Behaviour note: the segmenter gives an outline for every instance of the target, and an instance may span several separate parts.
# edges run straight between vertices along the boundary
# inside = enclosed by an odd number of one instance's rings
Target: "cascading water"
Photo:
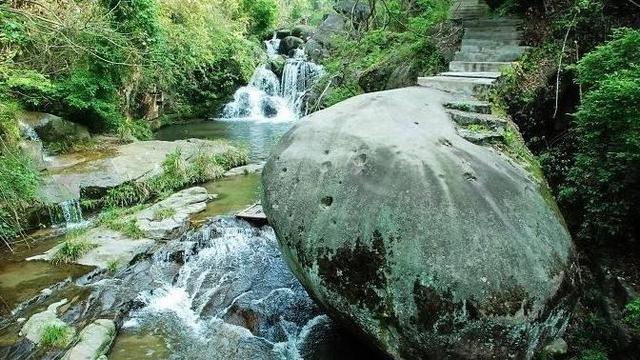
[[[87,224],[83,217],[81,206],[79,201],[75,199],[71,199],[59,203],[57,211],[50,211],[50,215],[52,224],[55,224],[60,226],[64,226],[69,229],[79,228]]]
[[[296,114],[302,114],[304,110],[304,97],[315,82],[323,73],[323,67],[306,60],[306,56],[303,50],[297,49],[293,58],[288,59],[284,68],[281,83],[281,94],[287,101],[289,107],[293,109]]]
[[[324,346],[331,348],[337,346],[335,328],[327,316],[323,315],[288,269],[279,252],[274,232],[270,227],[256,228],[243,221],[229,218],[217,218],[198,230],[187,235],[172,247],[157,253],[148,271],[155,289],[141,293],[138,298],[142,305],[124,325],[128,328],[143,331],[159,329],[172,351],[172,357],[178,359],[300,359]],[[185,263],[176,271],[176,258]]]
[[[233,101],[225,106],[223,114],[223,119],[280,122],[288,122],[296,120],[302,116],[304,111],[304,98],[306,94],[323,72],[322,66],[308,61],[302,49],[298,49],[293,57],[286,60],[281,80],[265,65],[260,65],[255,71],[249,84],[237,90]],[[274,35],[273,39],[265,42],[268,58],[276,58],[280,42]]]

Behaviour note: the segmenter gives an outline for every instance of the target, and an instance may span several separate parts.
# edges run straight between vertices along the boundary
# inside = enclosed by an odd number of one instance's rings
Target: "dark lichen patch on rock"
[[[361,305],[372,311],[378,310],[382,306],[383,298],[379,293],[385,288],[387,281],[384,270],[386,266],[386,255],[384,243],[380,234],[377,230],[373,235],[371,246],[364,243],[361,238],[357,238],[353,248],[342,247],[336,250],[324,249],[318,260],[318,269],[319,275],[327,287],[343,295],[350,303]]]

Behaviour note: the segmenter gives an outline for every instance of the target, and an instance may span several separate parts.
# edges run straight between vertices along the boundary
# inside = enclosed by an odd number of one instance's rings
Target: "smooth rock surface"
[[[115,324],[112,320],[102,319],[94,321],[94,322],[83,329],[79,335],[80,339],[78,343],[66,353],[63,359],[66,360],[95,360],[103,356],[108,352],[113,341],[116,335],[116,328]]]
[[[334,317],[396,359],[438,359],[461,358],[488,359],[530,359],[534,352],[563,331],[572,308],[573,297],[572,242],[552,199],[543,195],[544,181],[534,177],[505,155],[492,148],[476,145],[461,137],[442,104],[453,100],[447,93],[425,88],[407,88],[358,96],[305,118],[283,137],[263,170],[264,207],[290,267],[308,290]]]
[[[150,238],[156,240],[168,240],[173,239],[186,232],[189,227],[189,219],[194,214],[204,211],[210,198],[208,191],[204,188],[200,187],[194,187],[175,193],[168,198],[138,213],[136,217],[138,226]],[[161,216],[164,211],[169,215],[164,218]]]
[[[21,121],[25,123],[35,130],[41,140],[47,143],[62,142],[74,142],[89,139],[90,137],[89,131],[83,126],[54,115],[46,113],[32,112],[26,112],[21,117]]]
[[[40,344],[43,333],[48,326],[59,326],[64,327],[68,325],[65,322],[59,319],[57,314],[58,308],[66,304],[67,300],[66,299],[50,305],[45,311],[32,315],[24,324],[20,332],[20,335],[24,336],[32,342],[36,344]]]
[[[77,158],[79,154],[73,154],[55,157],[48,169],[51,175],[45,179],[41,192],[44,201],[48,203],[59,203],[65,200],[79,198],[81,191],[85,192],[89,198],[94,198],[112,188],[127,182],[139,180],[158,174],[162,171],[162,164],[168,154],[180,149],[183,159],[187,160],[200,152],[206,153],[210,155],[221,154],[232,146],[222,142],[195,139],[172,141],[146,141],[117,146],[109,151],[105,151],[82,158]]]

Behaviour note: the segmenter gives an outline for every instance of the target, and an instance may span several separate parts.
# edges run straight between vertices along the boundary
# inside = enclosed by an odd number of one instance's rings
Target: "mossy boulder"
[[[283,254],[291,268],[310,293],[336,319],[395,359],[526,359],[562,332],[570,315],[575,299],[573,264],[574,248],[561,216],[550,199],[545,197],[541,181],[499,150],[471,143],[459,135],[443,104],[452,100],[449,94],[426,88],[407,88],[358,96],[303,119],[281,140],[263,170],[264,209],[276,232]]]
[[[311,26],[305,25],[298,25],[294,27],[293,27],[291,31],[291,35],[300,38],[304,40],[306,40],[312,36],[314,34],[315,28]]]

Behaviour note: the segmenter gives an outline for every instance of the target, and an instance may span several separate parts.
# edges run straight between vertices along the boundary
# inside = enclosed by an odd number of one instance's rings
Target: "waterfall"
[[[250,82],[247,86],[238,89],[234,95],[234,100],[225,106],[223,117],[227,119],[241,119],[259,121],[290,121],[295,120],[296,116],[289,106],[286,100],[280,96],[280,84],[277,76],[264,65],[260,65],[255,71]]]
[[[277,56],[281,40],[277,38],[277,34],[275,31],[272,39],[265,41],[266,51],[269,58],[271,58]]]
[[[297,49],[293,57],[286,60],[281,80],[264,64],[257,67],[248,85],[237,90],[232,101],[225,106],[223,113],[223,119],[280,122],[289,122],[299,119],[304,113],[304,97],[323,72],[323,67],[307,60],[303,49]],[[274,38],[265,42],[267,54],[270,58],[276,57],[280,41],[274,34]]]
[[[58,209],[53,211],[50,210],[50,214],[52,224],[60,226],[64,226],[69,229],[79,228],[87,224],[83,217],[81,206],[79,200],[75,199],[69,199],[58,204]]]
[[[315,63],[307,61],[305,53],[301,49],[297,49],[294,57],[287,60],[282,76],[281,89],[281,96],[286,99],[289,106],[295,113],[300,115],[304,110],[304,97],[308,91],[319,77],[323,74],[323,68]]]

